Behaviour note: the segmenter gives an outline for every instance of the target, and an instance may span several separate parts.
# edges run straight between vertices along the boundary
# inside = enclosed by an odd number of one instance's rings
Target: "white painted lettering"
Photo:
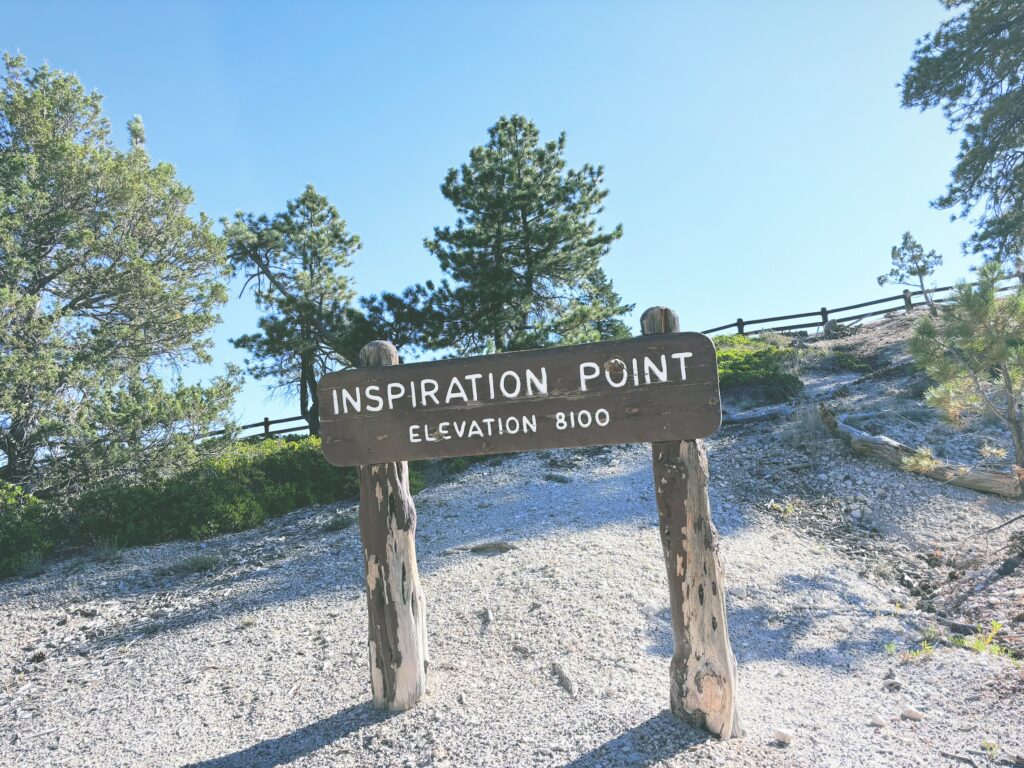
[[[686,358],[692,357],[692,352],[683,352],[681,353],[672,353],[671,358],[679,360],[681,380],[686,381],[686,371],[685,362]]]
[[[609,360],[605,365],[605,377],[608,383],[613,387],[620,388],[626,385],[629,375],[628,369],[625,363],[620,359],[616,359]],[[615,382],[612,378],[612,370],[621,371],[621,380]]]
[[[388,408],[393,410],[395,402],[405,396],[405,386],[399,382],[390,382],[387,386],[387,392]]]
[[[384,404],[383,398],[379,395],[380,389],[379,385],[370,385],[365,388],[364,392],[368,401],[375,401],[375,406],[367,405],[366,410],[369,412],[379,412],[383,410]]]
[[[477,386],[477,380],[482,378],[482,374],[477,373],[475,374],[467,374],[463,377],[470,382],[471,392],[471,398],[474,402],[479,400]]]
[[[439,387],[437,380],[426,378],[420,381],[420,397],[421,403],[425,408],[428,399],[431,399],[436,406],[440,404],[437,394]]]
[[[595,379],[599,377],[601,370],[600,366],[596,363],[592,362],[584,362],[580,364],[580,391],[587,391],[587,381]]]
[[[500,382],[500,387],[502,394],[509,398],[514,398],[518,396],[522,388],[522,384],[518,373],[511,371],[506,371],[501,375]],[[506,381],[510,376],[515,384],[515,389],[510,391],[506,385]]]
[[[342,406],[344,414],[348,414],[350,407],[356,412],[360,412],[360,390],[357,386],[354,396],[346,389],[342,390]]]
[[[525,372],[525,376],[528,395],[543,394],[548,394],[547,372],[545,367],[541,367],[539,377],[532,371],[528,369]]]
[[[652,372],[658,376],[657,380],[663,382],[668,382],[668,373],[666,356],[663,353],[660,357],[660,368],[656,364],[650,357],[644,357],[644,376],[646,384],[650,384],[652,380],[651,376]]]
[[[468,396],[464,388],[458,378],[452,377],[445,399],[446,404],[451,403],[454,398],[461,398],[463,402],[469,402]]]

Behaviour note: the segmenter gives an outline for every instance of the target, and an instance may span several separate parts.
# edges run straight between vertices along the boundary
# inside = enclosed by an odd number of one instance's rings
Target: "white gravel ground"
[[[863,558],[795,516],[771,513],[763,503],[783,492],[750,473],[771,469],[754,453],[763,427],[750,430],[754,442],[737,440],[735,428],[708,442],[714,478],[712,497],[728,581],[729,628],[739,665],[740,703],[747,736],[723,743],[707,739],[668,714],[668,603],[646,449],[641,446],[580,454],[526,455],[483,466],[419,494],[419,559],[426,598],[431,661],[426,700],[409,712],[389,716],[370,708],[361,559],[357,527],[326,533],[330,508],[300,511],[254,531],[211,540],[129,550],[110,563],[81,558],[52,566],[41,577],[0,583],[0,766],[692,766],[949,766],[1005,764],[1024,751],[1024,677],[1011,660],[936,643],[933,654],[910,662],[900,652],[918,647],[927,621],[905,608],[914,601]],[[923,541],[977,500],[972,493],[948,505],[936,495],[920,498],[928,516],[898,494],[886,494],[887,519],[905,511]],[[850,525],[842,498],[860,492],[826,464],[821,479],[805,473],[815,495],[834,502],[836,532]],[[472,553],[468,546],[496,540],[515,546],[503,553]],[[989,505],[977,524],[1009,514]],[[774,741],[777,728],[793,736],[788,747]],[[900,717],[910,707],[924,715],[920,721]],[[885,476],[897,487],[901,472]]]

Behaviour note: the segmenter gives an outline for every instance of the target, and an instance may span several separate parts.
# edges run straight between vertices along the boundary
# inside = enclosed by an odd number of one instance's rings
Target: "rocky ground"
[[[977,535],[1023,512],[1022,506],[863,461],[824,433],[806,409],[785,419],[728,426],[708,441],[712,499],[728,581],[729,629],[739,665],[739,696],[746,737],[723,743],[707,739],[667,713],[671,633],[647,449],[642,446],[525,455],[488,462],[419,493],[418,553],[426,599],[431,659],[428,698],[408,713],[385,715],[370,708],[361,556],[352,503],[301,510],[256,530],[210,540],[104,553],[52,564],[38,577],[0,582],[0,765],[25,766],[691,766],[984,766],[1013,764],[1024,756],[1024,678],[1020,665],[1003,650],[1018,644],[1024,615],[1023,569],[1004,571],[1013,528]],[[882,412],[910,405],[915,374],[900,362],[902,333],[888,324],[840,341],[810,343],[801,374],[809,383],[806,400],[825,398],[847,412]],[[830,350],[841,342],[871,360],[871,371],[841,370]],[[923,419],[899,439],[917,445],[943,427]],[[950,455],[970,460],[973,435],[951,437]],[[990,638],[992,620],[1004,627]]]

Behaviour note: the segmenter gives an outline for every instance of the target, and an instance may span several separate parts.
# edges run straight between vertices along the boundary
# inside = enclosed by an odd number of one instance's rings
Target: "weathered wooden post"
[[[903,298],[906,311],[911,311],[913,307],[911,293],[909,289],[904,289],[902,293]]]
[[[742,732],[736,701],[736,664],[728,636],[723,572],[718,555],[717,534],[710,515],[707,456],[701,439],[652,443],[653,470],[663,549],[669,586],[674,651],[670,666],[670,708],[678,717],[723,739],[741,736]],[[652,307],[645,311],[641,320],[643,335],[680,331],[678,315],[666,307]]]
[[[410,488],[407,461],[360,465],[358,471],[360,490],[359,523],[364,553],[369,635],[369,661],[373,701],[376,706],[393,710],[408,709],[421,699],[425,691],[428,656],[423,594],[419,580],[415,546],[416,512]],[[372,341],[360,351],[360,367],[377,367],[397,365],[399,360],[397,349],[388,341]]]

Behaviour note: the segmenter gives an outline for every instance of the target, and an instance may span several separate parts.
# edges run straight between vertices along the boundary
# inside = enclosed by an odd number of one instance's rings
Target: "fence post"
[[[905,306],[906,311],[910,311],[913,307],[911,293],[909,289],[903,289],[903,298]]]
[[[263,424],[263,430],[265,436],[269,435],[270,431],[270,422],[269,417],[264,417]]]
[[[423,592],[419,580],[415,546],[416,512],[409,486],[408,463],[404,461],[358,466],[360,490],[359,523],[363,547],[368,611],[368,645],[372,695],[375,706],[392,710],[408,709],[418,702],[425,693],[428,656]],[[372,341],[361,349],[360,367],[380,367],[400,364],[397,349],[388,341]]]
[[[737,328],[740,335],[744,335],[744,321],[742,318],[738,318],[736,322]]]
[[[677,717],[724,739],[742,736],[742,730],[736,703],[736,664],[728,636],[723,570],[718,555],[717,534],[710,513],[707,457],[701,439],[652,443],[652,460],[661,538],[669,587],[674,651],[670,666],[670,706]],[[675,312],[665,307],[652,307],[644,312],[640,322],[644,335],[679,331],[679,319]]]
[[[826,307],[822,307],[820,311],[821,315],[822,323],[823,325],[828,322],[828,311]]]

